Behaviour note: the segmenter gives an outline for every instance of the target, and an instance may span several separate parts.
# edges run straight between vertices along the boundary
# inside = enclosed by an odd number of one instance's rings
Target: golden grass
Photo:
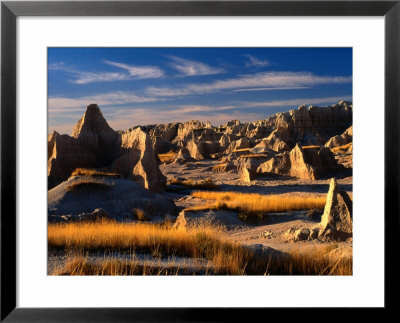
[[[175,152],[167,152],[169,153],[159,154],[158,155],[158,156],[161,162],[164,163],[172,162],[175,158],[176,154]]]
[[[140,221],[147,221],[148,219],[146,215],[145,211],[144,211],[141,209],[137,208],[133,208],[132,211],[132,212],[137,220]]]
[[[78,189],[85,188],[95,188],[105,190],[111,189],[113,185],[105,182],[101,179],[94,178],[88,177],[84,177],[86,178],[81,178],[77,180],[72,182],[71,184],[67,185],[66,190],[69,191],[74,191]]]
[[[178,268],[180,267],[166,267],[150,265],[149,263],[145,262],[143,264],[138,262],[133,256],[133,260],[125,260],[109,258],[105,258],[95,263],[89,261],[88,257],[84,257],[86,256],[79,254],[68,256],[65,265],[60,267],[56,267],[49,275],[74,275],[107,276],[113,275],[114,276],[139,275],[182,275],[193,274],[187,267]]]
[[[320,146],[318,145],[311,145],[307,146],[302,146],[303,149],[320,149]]]
[[[331,148],[331,151],[334,153],[342,153],[347,151],[352,144],[353,143],[348,143],[348,144],[337,147]]]
[[[271,157],[266,154],[245,154],[247,155],[242,155],[237,158],[266,158]]]
[[[263,214],[270,213],[275,213],[298,210],[315,209],[323,209],[326,202],[326,196],[299,197],[288,194],[283,194],[265,195],[253,193],[221,192],[208,192],[198,191],[191,193],[193,197],[214,201],[203,206],[197,206],[186,209],[188,211],[197,211],[215,209],[213,210],[224,209],[233,210],[246,213],[251,217],[252,216],[262,217]]]
[[[120,223],[108,221],[89,223],[48,224],[48,244],[49,248],[71,251],[99,251],[114,250],[122,252],[142,252],[154,255],[180,256],[209,259],[213,263],[214,271],[232,274],[238,274],[245,266],[250,253],[247,249],[230,242],[221,240],[221,231],[215,228],[205,226],[186,230],[175,230],[172,225],[166,225],[143,223]]]
[[[227,168],[228,164],[227,162],[225,163],[218,164],[213,166],[212,169],[213,172],[217,172],[222,171],[226,166]]]
[[[67,261],[63,267],[57,269],[51,274],[56,275],[153,275],[194,274],[193,270],[184,266],[172,268],[157,266],[149,266],[138,262],[134,252],[145,251],[153,255],[165,255],[172,256],[177,255],[208,259],[205,274],[252,275],[352,275],[352,259],[343,257],[329,258],[328,253],[338,245],[319,245],[310,250],[302,252],[297,250],[284,256],[258,256],[243,246],[225,240],[223,234],[218,230],[212,227],[193,228],[186,231],[177,231],[170,225],[158,225],[154,224],[105,222],[93,223],[48,224],[48,247],[66,250]],[[107,256],[107,251],[128,251],[131,258],[126,260],[116,259],[112,256]],[[95,262],[91,261],[84,255],[89,251],[100,251],[104,249],[104,258],[99,259]]]
[[[215,184],[212,180],[211,178],[203,179],[205,180],[200,180],[196,181],[191,179],[185,180],[179,180],[175,178],[174,178],[167,181],[167,184],[172,185],[177,185],[182,186],[182,189],[220,189],[219,185]]]
[[[109,172],[101,171],[93,169],[81,168],[77,168],[72,172],[71,176],[79,176],[98,177],[120,177],[120,174],[119,174],[115,172]]]

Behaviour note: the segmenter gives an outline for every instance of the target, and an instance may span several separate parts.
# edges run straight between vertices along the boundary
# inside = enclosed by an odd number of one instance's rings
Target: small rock
[[[274,237],[273,236],[272,232],[267,230],[267,231],[261,233],[261,237],[266,239],[270,239]]]

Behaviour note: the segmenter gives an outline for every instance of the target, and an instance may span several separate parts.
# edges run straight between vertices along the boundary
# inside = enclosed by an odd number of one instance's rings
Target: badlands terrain
[[[139,126],[123,131],[115,131],[110,127],[96,104],[89,105],[70,136],[54,132],[48,135],[48,274],[53,275],[150,275],[191,274],[272,275],[277,274],[352,275],[352,103],[342,101],[327,107],[304,106],[260,120],[248,123],[232,120],[221,126],[195,121]]]

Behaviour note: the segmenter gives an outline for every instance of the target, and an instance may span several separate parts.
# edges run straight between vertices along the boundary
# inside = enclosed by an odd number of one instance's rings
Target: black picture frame
[[[180,321],[236,321],[245,316],[251,321],[260,315],[264,317],[266,309],[222,308],[203,308],[199,309],[171,308],[25,308],[16,308],[16,184],[16,111],[16,19],[20,16],[384,16],[385,22],[385,183],[385,310],[396,309],[396,298],[393,293],[399,285],[399,274],[394,272],[399,268],[394,263],[397,259],[398,251],[392,240],[399,237],[399,173],[400,151],[399,147],[400,81],[400,0],[388,1],[317,1],[84,1],[72,2],[42,1],[2,1],[1,6],[1,286],[1,322],[87,322],[91,321],[108,322],[149,321],[153,322]],[[287,309],[274,309],[287,315],[293,313]]]

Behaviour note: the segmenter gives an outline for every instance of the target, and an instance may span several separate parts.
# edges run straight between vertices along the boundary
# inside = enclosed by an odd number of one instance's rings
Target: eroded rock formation
[[[85,113],[75,126],[72,135],[53,135],[49,138],[48,147],[52,149],[48,162],[48,185],[49,189],[68,179],[74,169],[79,168],[105,168],[119,173],[124,177],[137,181],[146,188],[153,191],[163,191],[166,181],[165,177],[160,172],[150,136],[139,128],[122,132],[117,132],[112,129],[104,118],[100,109],[96,104],[91,104],[87,108]]]
[[[339,189],[336,179],[332,178],[330,182],[330,188],[327,196],[327,200],[321,220],[320,224],[321,228],[317,237],[321,240],[345,240],[352,236],[352,202],[349,196],[346,192]]]

